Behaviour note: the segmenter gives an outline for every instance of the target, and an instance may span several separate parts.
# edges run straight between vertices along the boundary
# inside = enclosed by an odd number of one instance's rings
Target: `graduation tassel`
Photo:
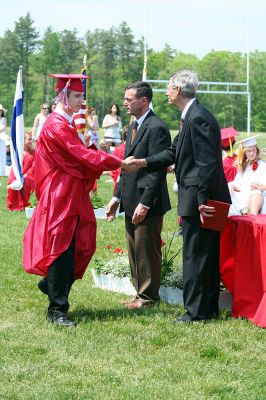
[[[229,154],[231,158],[232,156],[233,158],[233,148],[231,138],[229,137],[230,152]]]

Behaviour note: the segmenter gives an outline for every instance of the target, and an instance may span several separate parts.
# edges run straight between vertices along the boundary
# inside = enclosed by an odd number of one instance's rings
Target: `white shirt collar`
[[[70,116],[64,111],[60,109],[55,110],[57,111],[53,111],[61,115],[65,118],[66,118],[70,125],[72,125],[73,118]]]
[[[138,127],[137,130],[139,129],[143,122],[146,117],[151,110],[149,108],[148,111],[144,114],[138,119],[135,121],[138,123]]]
[[[197,98],[194,98],[190,100],[186,105],[181,115],[181,119],[184,120],[186,115],[188,111],[188,110],[192,104],[196,99]]]

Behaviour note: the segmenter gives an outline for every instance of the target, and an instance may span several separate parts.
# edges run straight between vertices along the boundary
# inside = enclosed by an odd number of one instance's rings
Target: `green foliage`
[[[36,197],[35,193],[32,193],[30,197],[30,201],[29,201],[32,208],[36,207],[38,202],[37,198]]]
[[[35,115],[39,112],[40,104],[51,101],[54,97],[55,81],[48,77],[48,73],[65,72],[80,73],[82,66],[83,57],[86,53],[88,60],[88,72],[90,76],[88,100],[90,105],[95,107],[101,123],[111,103],[116,102],[121,108],[122,120],[124,125],[128,124],[129,118],[122,106],[125,86],[130,83],[142,79],[143,63],[143,40],[136,41],[130,27],[124,22],[115,27],[106,30],[102,29],[88,30],[83,37],[79,37],[77,30],[70,31],[65,29],[59,33],[48,26],[42,37],[38,32],[29,13],[15,22],[14,30],[7,30],[0,39],[0,52],[5,55],[0,60],[0,88],[1,102],[7,109],[11,110],[15,91],[15,83],[19,65],[23,64],[23,74],[25,97],[24,116],[26,125],[32,126]],[[192,69],[198,73],[200,81],[231,82],[246,82],[246,54],[223,51],[212,51],[200,59],[192,54],[183,53],[165,44],[164,50],[158,51],[148,48],[147,78],[155,80],[159,79],[167,80],[174,71],[185,68]],[[247,96],[241,95],[199,94],[200,101],[215,114],[221,127],[233,126],[240,131],[247,131]],[[266,52],[256,51],[250,54],[250,83],[252,111],[251,120],[251,131],[266,131],[266,116],[265,112],[266,102]],[[175,107],[168,106],[165,93],[154,93],[153,105],[156,112],[166,123],[172,129],[176,129],[179,112]],[[10,123],[11,113],[7,113],[8,123]]]
[[[162,260],[161,281],[162,286],[169,286],[176,287],[182,289],[183,285],[182,250],[182,238],[181,229],[176,229],[172,234],[169,241],[162,240]],[[175,240],[178,250],[173,250],[173,241]]]
[[[112,252],[111,248],[107,250],[108,252],[108,257],[106,260],[95,258],[94,263],[94,267],[95,271],[99,274],[110,274],[114,276],[121,277],[131,277],[129,262],[127,253],[123,253],[125,252],[119,248],[117,248]]]
[[[90,200],[94,209],[102,208],[104,205],[103,201],[97,192],[95,192],[90,198]]]

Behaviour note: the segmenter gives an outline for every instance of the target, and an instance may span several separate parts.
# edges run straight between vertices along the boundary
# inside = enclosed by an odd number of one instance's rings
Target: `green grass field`
[[[266,373],[265,331],[242,319],[233,319],[225,312],[220,320],[204,324],[175,325],[173,321],[183,312],[183,308],[162,303],[150,309],[131,311],[125,310],[119,302],[124,296],[94,288],[89,267],[83,280],[76,282],[70,296],[70,317],[75,319],[78,325],[74,330],[55,327],[46,321],[47,298],[37,288],[38,277],[26,274],[21,265],[23,233],[28,223],[23,212],[8,212],[5,206],[6,178],[0,178],[0,233],[1,255],[0,304],[0,400],[86,400],[93,399],[198,400],[202,399],[266,400]],[[98,220],[97,257],[106,257],[105,245],[109,244],[126,249],[123,218],[118,218],[111,225],[103,220]],[[171,191],[174,175],[168,175],[173,210],[166,214],[163,235],[164,239],[169,238],[176,227],[176,195]],[[111,195],[113,184],[106,182],[109,177],[103,177],[99,182],[99,194],[106,205]],[[266,145],[263,134],[261,145]]]

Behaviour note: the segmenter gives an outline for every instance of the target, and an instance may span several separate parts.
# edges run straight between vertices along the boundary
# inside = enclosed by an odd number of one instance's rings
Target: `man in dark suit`
[[[193,72],[184,70],[176,73],[171,76],[167,92],[168,103],[177,107],[181,112],[181,120],[180,131],[170,148],[152,157],[148,157],[144,160],[133,161],[138,167],[146,167],[149,172],[175,163],[175,170],[178,187],[178,213],[182,218],[183,240],[183,271],[184,287],[183,294],[186,313],[176,321],[184,324],[184,322],[203,321],[218,316],[219,312],[218,302],[219,298],[219,241],[220,237],[219,232],[200,228],[204,218],[212,216],[215,211],[214,207],[207,206],[207,200],[211,199],[229,203],[231,202],[228,188],[223,171],[220,128],[214,117],[207,109],[200,105],[196,97],[196,90],[198,86],[198,78]]]
[[[135,298],[126,304],[127,309],[134,309],[148,306],[159,300],[160,277],[162,260],[161,247],[161,232],[163,224],[163,215],[171,208],[166,180],[166,170],[164,167],[153,172],[143,169],[138,169],[131,174],[122,173],[113,197],[106,208],[106,216],[109,221],[113,219],[120,202],[120,211],[125,211],[125,221],[128,252],[133,282],[137,294]],[[124,104],[129,114],[134,116],[135,120],[129,129],[126,141],[125,158],[130,157],[140,158],[152,156],[171,146],[171,139],[169,130],[166,126],[154,113],[149,107],[152,97],[152,88],[147,82],[135,82],[127,87],[125,91]]]

